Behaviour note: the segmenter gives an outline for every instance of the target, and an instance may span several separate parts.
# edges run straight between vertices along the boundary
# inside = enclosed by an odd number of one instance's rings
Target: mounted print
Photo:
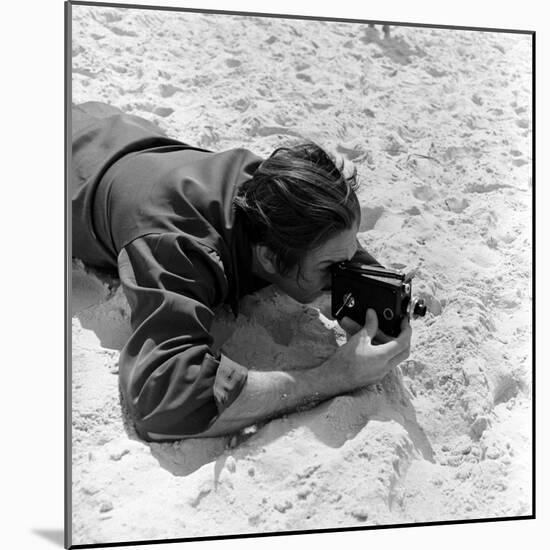
[[[533,154],[534,32],[523,30],[458,27],[84,2],[67,2],[67,185],[68,304],[72,323],[67,335],[67,548],[362,529],[534,518],[533,363]]]

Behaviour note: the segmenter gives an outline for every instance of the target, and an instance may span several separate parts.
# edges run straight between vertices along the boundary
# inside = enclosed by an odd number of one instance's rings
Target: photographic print
[[[438,26],[70,2],[66,4],[68,77],[68,220],[70,333],[67,372],[67,546],[182,540],[533,517],[533,118],[533,33],[525,30],[456,28]]]

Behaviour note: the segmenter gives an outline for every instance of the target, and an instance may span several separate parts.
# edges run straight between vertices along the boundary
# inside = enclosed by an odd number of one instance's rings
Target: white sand
[[[117,384],[117,355],[129,333],[128,307],[117,281],[101,280],[76,261],[73,270],[73,544],[527,515],[531,514],[531,109],[530,38],[522,35],[394,27],[390,41],[360,25],[97,8],[73,6],[73,101],[101,100],[155,121],[172,136],[217,150],[243,145],[262,155],[290,140],[312,139],[345,155],[358,167],[363,218],[359,238],[382,263],[399,268],[419,268],[414,289],[431,304],[430,316],[415,323],[412,356],[376,387],[333,399],[316,408],[277,419],[237,437],[149,445],[138,440],[123,419]],[[259,369],[308,367],[323,361],[343,337],[329,318],[327,299],[306,308],[269,289],[244,299],[242,315],[236,320],[222,308],[215,326],[217,342],[230,357]]]

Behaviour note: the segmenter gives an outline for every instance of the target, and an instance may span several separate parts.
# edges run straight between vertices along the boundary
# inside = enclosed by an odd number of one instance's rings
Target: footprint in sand
[[[167,98],[171,97],[176,93],[182,91],[183,91],[182,88],[175,86],[171,84],[160,84],[159,87],[160,94],[162,98]]]
[[[149,103],[138,103],[133,106],[137,109],[154,114],[162,117],[166,117],[170,115],[174,112],[174,109],[167,107],[162,107]]]
[[[404,212],[410,216],[417,216],[421,214],[421,210],[416,206],[412,206],[412,207],[406,210]]]
[[[317,103],[315,102],[311,104],[312,108],[313,108],[317,110],[325,110],[329,108],[335,106],[331,103]]]
[[[523,118],[521,119],[516,120],[516,125],[520,128],[525,129],[529,129],[530,127],[530,120],[528,119]]]
[[[470,204],[468,200],[464,198],[459,199],[455,197],[450,197],[444,200],[446,206],[448,210],[456,213],[460,213],[464,211]]]
[[[415,187],[412,192],[414,197],[424,202],[428,202],[434,200],[439,194],[430,186],[424,185],[420,185],[422,186]]]
[[[95,72],[92,71],[86,68],[75,67],[71,70],[73,74],[80,74],[86,77],[91,78],[95,78],[99,75],[105,71],[105,69],[103,68]]]
[[[470,193],[488,193],[505,188],[513,188],[513,186],[508,184],[489,183],[481,182],[475,182],[467,185],[466,191]]]
[[[296,78],[300,80],[302,80],[311,84],[315,83],[314,82],[312,78],[308,74],[300,72],[299,71],[296,75]]]
[[[367,153],[360,145],[355,145],[350,147],[339,144],[336,147],[336,152],[343,155],[347,159],[351,161],[358,162],[362,160],[366,157]]]
[[[123,15],[120,13],[118,13],[108,10],[99,13],[99,20],[103,19],[105,24],[114,23],[120,22],[123,18]]]
[[[174,109],[166,107],[156,107],[153,111],[153,113],[159,116],[163,117],[167,117],[171,115],[174,111]]]
[[[238,59],[232,58],[230,58],[225,60],[225,64],[230,68],[236,68],[241,66],[243,64]]]
[[[523,159],[516,159],[512,161],[512,164],[517,167],[520,167],[525,165],[529,162]]]
[[[116,72],[120,74],[125,74],[128,72],[128,68],[122,65],[112,65],[111,68]]]
[[[527,107],[523,106],[518,106],[516,102],[513,102],[511,105],[518,116],[523,114],[527,112],[528,111]]]
[[[245,112],[252,104],[252,103],[249,99],[245,98],[240,98],[232,103],[233,108],[240,112]]]
[[[106,26],[110,31],[119,36],[133,37],[137,37],[138,33],[134,31],[124,29],[117,26],[110,25],[106,25]]]
[[[519,167],[529,164],[529,161],[523,158],[521,158],[523,155],[521,151],[515,150],[510,150],[510,155],[515,158],[513,158],[512,163],[514,166]]]
[[[266,137],[274,135],[286,135],[303,139],[303,136],[299,133],[291,129],[281,126],[270,126],[258,124],[254,123],[247,131],[247,135],[254,137],[258,136],[261,137]]]

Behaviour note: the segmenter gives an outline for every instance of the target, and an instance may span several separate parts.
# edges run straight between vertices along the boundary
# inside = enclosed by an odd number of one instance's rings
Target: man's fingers
[[[343,317],[339,322],[339,324],[347,334],[349,336],[354,334],[358,332],[363,327],[348,317]]]
[[[378,331],[378,321],[376,313],[374,310],[369,308],[366,313],[365,329],[367,333],[371,340],[375,337]]]
[[[408,316],[404,316],[401,322],[400,329],[401,327],[401,331],[405,330],[408,326],[410,329],[410,320]]]
[[[377,347],[379,351],[385,354],[388,359],[390,359],[409,349],[412,332],[408,319],[407,319],[402,322],[402,330],[398,337],[385,343],[381,344]]]
[[[381,330],[378,330],[375,339],[375,344],[381,344],[389,342],[395,339],[395,338],[388,335]],[[410,324],[408,317],[404,317],[401,322],[400,328],[402,333]]]

